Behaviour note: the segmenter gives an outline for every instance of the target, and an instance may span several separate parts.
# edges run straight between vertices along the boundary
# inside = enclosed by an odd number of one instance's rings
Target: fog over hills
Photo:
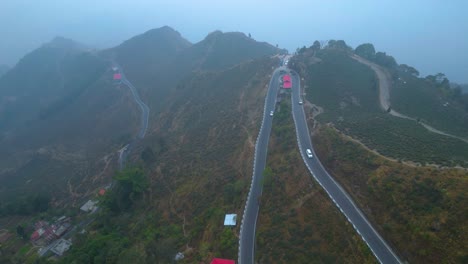
[[[0,239],[0,263],[133,263],[172,263],[176,254],[183,253],[182,263],[208,263],[215,257],[234,259],[238,256],[241,219],[247,199],[259,208],[254,250],[259,263],[343,263],[374,263],[378,261],[372,251],[326,191],[312,176],[307,161],[326,169],[355,203],[401,259],[416,263],[462,262],[467,259],[466,248],[467,183],[468,151],[468,96],[442,73],[423,76],[415,66],[402,63],[390,53],[366,42],[354,48],[343,40],[315,41],[286,56],[286,50],[244,32],[207,31],[199,41],[193,41],[168,25],[138,33],[115,45],[97,49],[64,37],[56,37],[28,53],[0,77]],[[73,245],[62,257],[39,256],[37,245],[60,236],[43,224],[67,222]],[[260,185],[265,187],[261,195],[256,197],[249,192],[259,145],[264,145],[266,165]],[[237,225],[225,227],[222,221],[226,213],[238,215]],[[299,142],[298,133],[312,139],[314,155]],[[259,131],[272,129],[269,144],[259,144]],[[89,200],[96,200],[99,208],[91,213],[79,208]],[[288,70],[294,87],[281,89]],[[52,236],[35,240],[45,230]],[[300,110],[302,117],[293,119],[294,109]],[[269,117],[268,129],[262,128]]]
[[[468,1],[452,1],[449,5],[441,1],[359,1],[340,0],[328,2],[316,1],[293,0],[285,7],[283,2],[276,0],[270,1],[262,0],[252,3],[246,0],[226,1],[219,5],[210,0],[191,1],[175,0],[170,3],[140,0],[139,1],[103,0],[98,2],[91,0],[58,2],[54,0],[43,1],[2,1],[0,5],[0,25],[9,25],[0,27],[0,34],[2,38],[0,45],[0,62],[12,66],[27,53],[57,35],[66,36],[99,49],[115,46],[127,39],[149,29],[169,25],[180,31],[190,42],[195,43],[203,39],[207,33],[219,29],[223,31],[241,31],[293,52],[297,47],[308,46],[315,40],[344,39],[353,47],[366,42],[372,43],[379,49],[390,53],[401,63],[412,65],[425,75],[441,72],[447,75],[450,80],[460,83],[468,83],[468,58],[463,49],[468,46],[468,22],[464,10],[468,10]]]
[[[8,65],[0,65],[0,77],[7,72],[10,68]]]
[[[132,38],[113,48],[101,51],[88,50],[84,45],[62,37],[58,37],[23,57],[19,63],[0,79],[0,139],[3,146],[0,152],[2,159],[1,165],[8,169],[6,173],[0,173],[0,179],[8,179],[11,184],[0,190],[0,194],[14,192],[16,187],[23,188],[23,182],[29,180],[31,169],[41,172],[41,166],[54,166],[60,164],[70,169],[83,163],[90,162],[90,168],[96,166],[94,163],[107,153],[125,143],[125,139],[131,137],[138,124],[136,117],[138,111],[129,99],[129,91],[122,85],[116,89],[112,82],[110,68],[113,62],[118,62],[142,95],[143,99],[151,109],[151,115],[155,118],[166,103],[166,98],[174,92],[180,81],[191,77],[194,71],[221,71],[246,61],[271,55],[282,51],[266,43],[258,42],[241,33],[223,33],[219,31],[209,34],[206,39],[193,45],[171,28],[166,26],[158,29],[153,29]],[[45,173],[35,173],[34,179],[45,184],[38,183],[38,187],[50,188],[50,184],[56,185],[53,179],[64,171],[58,169]],[[76,155],[76,159],[62,159],[57,156],[68,156]],[[74,180],[80,181],[82,176],[71,174]],[[44,182],[42,177],[49,177],[48,183]]]

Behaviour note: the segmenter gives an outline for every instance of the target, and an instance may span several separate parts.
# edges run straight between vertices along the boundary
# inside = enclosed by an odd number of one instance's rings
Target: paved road
[[[350,197],[346,192],[328,173],[316,157],[307,125],[303,106],[298,104],[300,97],[300,76],[296,73],[292,75],[293,84],[292,103],[292,109],[296,130],[299,148],[303,159],[306,165],[313,176],[325,190],[336,205],[347,218],[354,228],[362,237],[378,260],[382,263],[402,263],[396,255],[372,226],[354,203]],[[304,151],[308,148],[312,150],[314,157],[309,159]]]
[[[280,70],[286,68],[280,67],[273,72],[270,82],[267,95],[265,101],[263,118],[262,123],[255,148],[253,175],[249,193],[244,210],[240,231],[238,264],[249,264],[254,263],[255,239],[256,225],[259,208],[259,203],[262,191],[262,185],[263,173],[266,163],[268,145],[272,124],[272,117],[269,112],[275,109],[277,95],[279,88],[279,84]]]
[[[148,126],[149,110],[148,106],[142,101],[138,93],[138,92],[131,82],[127,79],[121,67],[118,67],[122,77],[121,81],[130,88],[131,91],[135,101],[139,106],[141,110],[141,127],[138,135],[140,139],[144,138]]]
[[[115,62],[113,62],[118,71],[121,75],[121,83],[126,85],[131,91],[134,99],[140,108],[141,112],[141,125],[140,130],[138,134],[138,139],[143,139],[146,133],[148,126],[149,112],[149,108],[141,99],[136,89],[130,81],[126,77],[124,73],[122,68]],[[125,165],[125,161],[128,154],[132,149],[134,145],[135,140],[132,140],[131,142],[122,148],[119,152],[119,167],[121,171]]]

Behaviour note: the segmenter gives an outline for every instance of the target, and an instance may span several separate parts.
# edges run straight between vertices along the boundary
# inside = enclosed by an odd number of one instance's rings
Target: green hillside
[[[392,57],[381,52],[376,53],[370,45],[360,46],[354,51],[342,43],[335,44],[322,48],[313,47],[300,50],[299,55],[291,60],[292,65],[304,78],[303,83],[308,101],[323,108],[323,112],[315,117],[316,121],[313,140],[318,156],[326,168],[343,186],[360,206],[365,214],[402,258],[410,263],[462,263],[466,258],[466,224],[463,193],[468,175],[465,169],[440,167],[468,166],[468,145],[460,140],[430,132],[416,121],[392,116],[379,106],[378,81],[372,69],[350,57],[354,52],[383,67],[392,76],[391,97],[392,109],[419,119],[439,129],[460,135],[465,131],[463,101],[453,90],[443,86],[447,81],[431,78],[417,78],[417,70],[406,65],[398,65]],[[397,106],[406,104],[408,113]],[[444,106],[435,105],[448,101],[450,105]],[[420,166],[428,162],[432,166]],[[425,110],[427,118],[421,116]]]
[[[75,259],[82,259],[88,261],[97,261],[102,258],[123,259],[130,255],[133,261],[141,263],[168,263],[178,251],[185,253],[185,258],[179,263],[205,263],[216,257],[236,259],[239,224],[234,228],[225,228],[222,224],[225,213],[235,213],[241,215],[252,171],[253,143],[258,132],[262,109],[257,107],[262,102],[266,91],[264,86],[269,82],[268,74],[277,62],[269,59],[264,59],[245,63],[224,71],[205,73],[197,73],[185,79],[167,107],[163,109],[157,120],[157,130],[145,139],[137,148],[133,159],[144,167],[144,172],[149,182],[149,187],[139,199],[127,211],[115,213],[111,211],[103,213],[92,226],[89,233],[72,250],[62,262],[67,263]]]
[[[76,215],[77,207],[86,199],[94,197],[97,189],[108,184],[117,168],[118,150],[130,141],[139,129],[140,113],[128,88],[112,81],[112,62],[118,62],[150,108],[150,126],[144,139],[135,143],[127,164],[136,164],[142,167],[150,188],[140,187],[138,193],[129,194],[128,175],[117,176],[125,186],[116,187],[103,202],[106,208],[92,226],[88,235],[78,237],[69,258],[63,259],[64,263],[70,263],[70,259],[99,262],[103,257],[110,260],[120,255],[121,259],[146,260],[151,263],[165,262],[175,250],[188,252],[185,263],[205,262],[215,255],[233,258],[237,255],[236,237],[238,229],[224,230],[219,223],[225,212],[241,213],[250,177],[254,136],[258,131],[260,112],[271,68],[279,62],[268,57],[280,51],[268,44],[257,42],[238,33],[222,33],[216,36],[216,41],[208,45],[207,39],[193,45],[187,42],[175,30],[166,27],[150,31],[127,41],[117,47],[99,52],[89,52],[69,46],[58,51],[56,45],[46,45],[30,54],[2,80],[5,84],[0,91],[2,103],[0,110],[7,113],[16,109],[25,116],[6,124],[0,139],[3,147],[0,151],[0,224],[6,223],[10,231],[16,228],[9,219],[20,218],[22,226],[29,227],[38,216],[49,219],[66,211]],[[12,250],[0,260],[14,258],[23,263],[27,256],[34,261],[36,255],[25,246],[23,251]],[[21,107],[16,98],[29,99],[33,104],[28,108]],[[45,98],[39,103],[31,97],[22,97],[23,93]],[[49,63],[35,72],[35,66],[42,60]],[[22,89],[10,89],[8,84],[21,85]],[[75,221],[80,222],[85,216],[78,215]],[[224,38],[238,45],[228,45]],[[25,242],[14,240],[16,246]],[[35,78],[18,78],[31,75]],[[38,204],[31,208],[28,203]]]
[[[423,122],[435,127],[437,129],[468,139],[468,99],[464,103],[461,93],[457,93],[448,86],[448,82],[444,83],[432,80],[430,76],[427,78],[419,78],[403,71],[398,71],[398,78],[395,78],[391,96],[391,100],[393,108],[398,111],[406,114],[410,116],[418,118]]]
[[[408,160],[423,163],[433,163],[448,166],[453,166],[457,165],[468,166],[468,145],[459,140],[429,132],[422,126],[416,122],[392,116],[381,110],[378,99],[378,81],[370,68],[356,61],[349,57],[349,51],[335,48],[326,48],[316,51],[315,56],[316,60],[311,60],[312,53],[305,51],[294,59],[295,67],[305,77],[306,93],[307,100],[324,108],[324,112],[316,118],[321,122],[326,123],[330,122],[341,131],[351,135],[373,149],[384,155],[401,160]],[[460,131],[467,129],[461,122],[454,122],[450,125]],[[455,109],[459,115],[462,113],[462,109]],[[437,120],[442,120],[442,115],[439,115]],[[427,108],[421,105],[418,109]],[[410,105],[420,105],[419,102]],[[449,119],[443,122],[450,123]]]
[[[382,235],[399,254],[403,260],[412,263],[464,263],[467,257],[467,239],[468,231],[466,223],[467,207],[467,198],[464,194],[468,184],[467,177],[467,170],[461,169],[439,169],[432,167],[417,167],[389,161],[370,152],[359,145],[351,141],[332,128],[324,126],[316,132],[313,139],[315,143],[317,154],[325,167],[342,185],[360,206],[368,218]]]
[[[102,184],[115,167],[110,167],[102,174],[100,166],[107,163],[116,164],[116,150],[126,144],[138,128],[139,111],[127,87],[112,85],[110,64],[114,61],[122,66],[128,79],[137,87],[142,98],[150,108],[151,119],[157,118],[161,110],[177,98],[177,89],[199,71],[203,71],[206,61],[219,60],[208,64],[220,71],[249,60],[274,54],[279,50],[268,44],[257,42],[240,33],[218,33],[212,43],[213,35],[193,46],[176,31],[168,27],[162,27],[134,37],[113,48],[98,52],[87,52],[84,46],[73,41],[59,37],[28,54],[10,71],[0,79],[0,140],[3,146],[0,152],[0,179],[8,179],[0,189],[0,196],[7,196],[20,190],[28,191],[34,188],[46,189],[53,187],[58,197],[67,197],[70,191],[79,195],[75,199],[88,192],[84,184],[92,179],[92,185]],[[93,172],[102,176],[98,181],[92,177]],[[24,185],[32,181],[38,181],[39,185]],[[150,126],[156,126],[158,122],[150,122]],[[64,189],[65,184],[69,186],[69,190]],[[237,45],[227,45],[228,41]]]

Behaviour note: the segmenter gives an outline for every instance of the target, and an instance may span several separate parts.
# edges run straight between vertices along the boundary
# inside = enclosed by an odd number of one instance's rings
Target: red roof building
[[[35,241],[40,238],[40,235],[38,231],[34,231],[31,236],[31,240],[34,241]]]
[[[106,193],[106,190],[104,189],[100,189],[99,191],[99,195],[102,196]]]
[[[116,80],[121,80],[121,74],[120,73],[116,73],[113,75],[113,79]]]
[[[283,87],[284,89],[288,89],[292,88],[292,84],[290,75],[284,75],[283,78]]]
[[[216,258],[212,260],[211,264],[235,264],[235,261],[234,260],[230,260],[224,259]]]

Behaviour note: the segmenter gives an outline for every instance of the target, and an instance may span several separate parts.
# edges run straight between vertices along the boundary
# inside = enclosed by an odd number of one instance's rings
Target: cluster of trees
[[[17,215],[32,215],[38,213],[44,212],[48,210],[51,198],[49,194],[40,193],[38,194],[31,194],[14,199],[6,202],[0,201],[0,216]]]
[[[329,40],[327,45],[329,48],[333,48],[348,51],[352,51],[352,48],[346,44],[347,43],[343,40]]]
[[[148,180],[142,169],[137,167],[129,167],[117,173],[114,179],[116,183],[112,191],[110,191],[105,195],[101,201],[105,208],[109,209],[112,213],[119,213],[124,211],[130,209],[136,200],[140,198],[149,185]]]
[[[450,82],[443,73],[438,73],[434,75],[429,75],[425,77],[425,80],[429,82],[439,89],[440,92],[447,98],[456,101],[464,106],[465,111],[468,111],[468,94],[463,94],[461,86],[452,84]]]
[[[382,66],[387,67],[391,69],[395,69],[398,65],[396,61],[392,56],[388,55],[384,52],[376,52],[374,47],[373,45],[369,43],[365,43],[360,45],[354,50],[355,54],[374,62]]]

